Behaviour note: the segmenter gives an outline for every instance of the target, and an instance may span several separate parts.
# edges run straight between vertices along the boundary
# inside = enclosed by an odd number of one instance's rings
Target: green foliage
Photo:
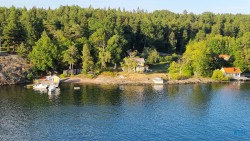
[[[31,53],[30,51],[29,58],[32,63],[38,70],[42,70],[43,71],[50,68],[53,69],[56,67],[55,62],[57,58],[58,53],[57,50],[57,46],[55,46],[51,39],[50,39],[45,31],[44,31],[41,37],[35,44],[35,46],[33,46],[33,49]]]
[[[67,62],[70,66],[70,69],[73,69],[73,65],[77,62],[78,56],[78,51],[76,47],[74,46],[76,45],[73,45],[69,46],[67,50],[63,52],[63,62]]]
[[[29,80],[33,80],[34,78],[34,77],[33,73],[28,73],[27,78]]]
[[[16,9],[17,8],[11,7],[9,13],[8,17],[4,23],[5,25],[2,32],[3,36],[2,37],[4,44],[3,42],[3,46],[10,48],[8,47],[10,47],[14,48],[23,41],[24,41],[24,37],[21,35],[24,35],[24,32],[20,23],[19,16],[19,14]]]
[[[175,53],[173,53],[172,56],[172,61],[176,61],[181,58],[181,55],[179,55]]]
[[[181,80],[186,79],[191,77],[183,74],[175,73],[170,73],[169,76],[170,79],[173,80]]]
[[[95,75],[93,74],[88,74],[86,75],[87,77],[88,78],[92,79],[95,78]]]
[[[180,73],[180,70],[181,64],[177,63],[174,61],[170,64],[170,68],[169,66],[168,71],[170,73]]]
[[[190,43],[187,47],[187,49],[182,58],[183,64],[186,64],[191,66],[190,69],[196,76],[208,76],[212,75],[210,73],[212,61],[212,57],[211,55],[212,53],[210,48],[206,48],[206,42],[204,41],[200,41],[202,42],[194,42]]]
[[[90,56],[92,57],[93,66],[98,69],[104,69],[112,65],[117,66],[115,65],[128,55],[127,49],[142,51],[145,46],[153,46],[157,51],[169,54],[176,53],[181,55],[184,53],[182,59],[180,56],[169,58],[161,58],[155,59],[156,54],[146,56],[148,62],[153,64],[159,60],[162,62],[166,60],[166,62],[177,61],[182,65],[180,73],[193,74],[200,76],[209,76],[213,70],[225,65],[220,63],[217,56],[220,54],[229,54],[232,59],[227,65],[239,67],[245,72],[250,71],[249,50],[250,15],[215,14],[207,12],[197,15],[190,13],[176,14],[166,10],[159,10],[149,13],[139,9],[132,12],[112,9],[104,9],[82,8],[78,6],[62,6],[56,9],[42,9],[34,7],[30,9],[13,7],[7,8],[3,7],[0,13],[0,32],[4,49],[10,52],[17,52],[22,56],[28,56],[35,68],[39,70],[54,69],[61,70],[72,61],[64,54],[68,52],[68,47],[74,44],[78,51],[83,50],[83,45],[89,43]],[[73,64],[81,66],[82,61],[78,60]],[[46,38],[43,32],[46,32]],[[194,43],[201,41],[203,43]],[[77,54],[82,56],[81,52]],[[20,43],[24,43],[25,49],[23,45]]]
[[[173,57],[171,56],[165,56],[164,58],[166,62],[171,63],[169,62],[173,61]]]
[[[176,41],[175,33],[173,32],[171,32],[169,36],[169,42],[171,47],[170,51],[171,53],[176,51],[177,39]]]
[[[83,47],[82,56],[82,63],[83,61],[82,65],[83,73],[86,73],[93,70],[93,68],[94,64],[93,59],[90,53],[89,44],[85,44]]]
[[[107,51],[110,52],[111,57],[110,55],[111,63],[114,64],[115,64],[121,61],[122,52],[124,52],[126,47],[125,46],[127,45],[127,41],[123,36],[117,35],[112,36],[108,41],[107,44]]]
[[[182,75],[186,77],[191,77],[193,74],[193,70],[192,66],[191,66],[188,64],[182,64],[181,69],[181,75]]]
[[[225,76],[223,72],[220,70],[217,69],[213,71],[212,79],[219,81],[228,81],[229,79],[229,78]]]
[[[118,75],[117,72],[105,71],[100,74],[104,76],[109,76],[114,77]]]
[[[122,60],[125,60],[121,63],[121,67],[122,66],[124,71],[127,72],[134,72],[135,67],[137,66],[137,62],[130,58],[131,57],[126,57]]]
[[[149,48],[145,47],[143,51],[143,55],[146,60],[147,63],[150,64],[154,64],[158,61],[160,57],[159,54],[156,49],[152,48]]]
[[[106,68],[107,66],[107,62],[108,64],[111,60],[111,53],[108,51],[102,51],[100,52],[99,53],[99,57],[98,55],[99,59],[99,64],[101,64],[101,68]]]
[[[21,43],[19,47],[17,48],[17,52],[19,56],[24,57],[24,58],[27,57],[28,51],[25,46],[24,43]]]
[[[170,67],[168,69],[170,79],[176,80],[185,79],[189,78],[192,75],[189,68],[187,67],[189,66],[183,66],[183,64],[177,63],[174,61],[170,64]]]
[[[68,77],[67,74],[60,74],[60,78],[64,78]]]
[[[95,48],[96,53],[97,51],[98,57],[97,55],[98,61],[97,63],[100,64],[101,69],[102,68],[106,68],[107,64],[108,63],[109,63],[111,59],[111,55],[110,51],[107,50],[107,35],[104,29],[98,29],[97,31],[93,33],[90,37],[90,41],[93,45]]]
[[[249,72],[250,70],[250,54],[249,56],[250,52],[250,32],[246,32],[248,33],[245,33],[242,37],[237,40],[237,41],[240,45],[237,50],[235,48],[235,60],[233,64],[241,69],[242,72]]]

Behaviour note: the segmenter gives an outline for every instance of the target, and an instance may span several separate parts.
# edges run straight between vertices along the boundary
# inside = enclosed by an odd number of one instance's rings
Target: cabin
[[[241,77],[241,70],[237,67],[232,67],[228,68],[222,68],[221,70],[226,76],[230,78]]]
[[[226,60],[224,61],[228,61],[230,58],[230,56],[225,54],[221,54],[220,53],[219,58]]]
[[[130,72],[131,71],[143,73],[143,72],[148,71],[148,67],[149,66],[145,65],[145,59],[144,58],[134,57],[129,58],[132,59],[130,60],[136,63],[136,66],[133,68],[125,69],[123,66],[122,70],[125,71],[129,71]]]
[[[134,70],[136,72],[144,72],[148,70],[148,66],[146,65],[145,64],[145,59],[143,58],[133,58],[131,59],[137,63],[137,65]]]

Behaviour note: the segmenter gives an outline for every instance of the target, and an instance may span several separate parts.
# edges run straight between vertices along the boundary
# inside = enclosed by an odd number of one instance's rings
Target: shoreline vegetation
[[[198,15],[185,11],[182,13],[176,13],[166,10],[157,10],[149,13],[140,9],[129,11],[118,9],[106,9],[82,8],[78,6],[64,6],[54,9],[43,9],[35,7],[31,9],[13,7],[0,7],[0,15],[1,51],[14,56],[5,55],[0,57],[0,84],[15,84],[32,80],[41,76],[52,74],[61,74],[62,78],[71,74],[84,73],[64,80],[64,82],[72,83],[129,84],[153,84],[152,80],[157,77],[161,77],[168,84],[206,83],[228,81],[230,76],[220,70],[223,68],[239,68],[240,72],[232,75],[240,76],[240,73],[250,73],[250,67],[249,55],[250,49],[250,29],[246,26],[250,24],[250,15],[215,14],[211,12],[205,12]],[[71,73],[63,73],[69,69]],[[74,70],[82,70],[75,73]],[[13,59],[18,57],[23,59]],[[128,72],[138,72],[135,74]],[[144,74],[140,73],[148,72]]]

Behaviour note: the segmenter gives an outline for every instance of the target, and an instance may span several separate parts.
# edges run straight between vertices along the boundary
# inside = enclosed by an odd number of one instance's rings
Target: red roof
[[[241,73],[240,69],[236,67],[232,67],[230,68],[221,68],[223,69],[225,73]]]

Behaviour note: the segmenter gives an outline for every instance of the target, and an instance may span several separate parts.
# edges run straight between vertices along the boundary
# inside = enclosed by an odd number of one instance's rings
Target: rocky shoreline
[[[16,55],[12,55],[5,53],[0,53],[0,87],[1,85],[5,85],[22,84],[27,82],[27,80],[26,79],[28,74],[30,71],[30,67],[26,61],[20,57]]]
[[[164,84],[183,84],[204,83],[212,83],[219,82],[209,78],[191,78],[183,80],[169,80],[167,74],[165,73],[143,73],[139,74],[135,73],[127,74],[128,73],[119,72],[111,75],[103,74],[99,75],[92,79],[87,77],[83,75],[79,75],[62,79],[61,83],[80,83],[101,84],[131,84],[135,85],[146,84],[154,84],[153,79],[156,77],[160,77],[164,80]],[[27,75],[28,75],[30,71],[30,67],[28,63],[26,63],[26,61],[20,57],[16,55],[10,55],[6,53],[0,53],[0,86],[3,85],[22,84],[27,82]]]

